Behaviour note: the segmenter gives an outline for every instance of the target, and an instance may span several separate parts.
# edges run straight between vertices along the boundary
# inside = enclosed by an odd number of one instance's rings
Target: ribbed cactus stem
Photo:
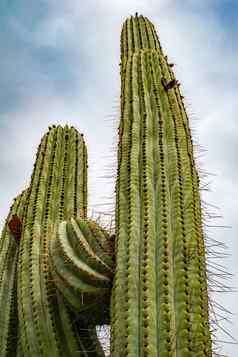
[[[72,218],[70,222],[61,222],[56,239],[52,242],[50,254],[52,266],[51,269],[53,281],[73,310],[78,313],[79,318],[98,325],[102,325],[109,322],[109,296],[111,284],[111,279],[113,275],[113,269],[112,252],[107,249],[107,242],[110,238],[109,235],[94,222],[89,220],[87,221],[80,218],[76,220]],[[103,237],[100,238],[100,232]]]
[[[16,289],[16,285],[17,279],[16,275],[18,255],[18,244],[14,236],[8,226],[13,216],[16,215],[20,218],[22,218],[27,191],[23,191],[23,193],[17,197],[12,205],[4,226],[0,242],[0,299],[1,303],[0,316],[0,347],[1,345],[0,353],[1,357],[9,356],[16,356],[16,350],[18,334],[17,298]]]
[[[111,305],[112,332],[111,347],[111,355],[116,357],[173,356],[187,357],[202,356],[211,356],[211,339],[209,325],[208,302],[205,256],[201,218],[201,209],[199,193],[199,180],[193,157],[192,145],[187,116],[183,106],[177,84],[169,89],[165,89],[162,83],[163,77],[167,83],[175,78],[162,53],[158,38],[151,23],[141,16],[128,19],[123,26],[121,45],[123,71],[121,75],[122,85],[120,136],[118,151],[118,166],[116,216],[116,263]]]
[[[80,350],[80,339],[72,323],[68,308],[59,294],[52,280],[49,263],[49,247],[51,240],[55,240],[59,222],[79,215],[86,217],[87,203],[86,199],[87,187],[86,178],[87,156],[85,143],[81,135],[73,128],[52,127],[43,138],[38,150],[36,162],[27,196],[27,200],[23,220],[23,230],[20,244],[18,268],[18,309],[21,338],[21,345],[24,356],[69,356],[80,355],[75,351]]]

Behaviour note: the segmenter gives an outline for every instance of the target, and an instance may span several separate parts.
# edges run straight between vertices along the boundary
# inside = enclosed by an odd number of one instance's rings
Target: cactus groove
[[[116,207],[116,263],[111,305],[111,320],[112,328],[111,355],[116,357],[121,356],[180,356],[184,357],[203,356],[211,356],[211,342],[209,324],[205,257],[201,219],[198,173],[195,167],[187,116],[182,103],[179,89],[172,70],[164,56],[153,26],[146,18],[136,16],[127,20],[123,26],[121,41],[121,61],[122,65],[121,80],[122,85],[121,100],[120,140],[118,150],[118,175],[116,187],[117,198]],[[162,82],[162,77],[169,85],[165,88]]]

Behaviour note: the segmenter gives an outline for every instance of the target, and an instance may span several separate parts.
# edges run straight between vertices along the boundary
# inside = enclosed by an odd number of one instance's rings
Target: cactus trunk
[[[118,175],[116,187],[116,265],[111,304],[111,322],[112,326],[111,353],[112,357],[127,356],[133,357],[144,356],[179,356],[184,357],[211,356],[211,341],[209,325],[205,256],[201,218],[201,209],[199,193],[199,180],[193,157],[193,152],[187,116],[185,112],[177,82],[170,88],[164,87],[163,82],[169,83],[174,80],[174,75],[164,56],[152,24],[145,18],[136,16],[127,20],[123,27],[121,42],[121,117],[119,129],[118,164]]]

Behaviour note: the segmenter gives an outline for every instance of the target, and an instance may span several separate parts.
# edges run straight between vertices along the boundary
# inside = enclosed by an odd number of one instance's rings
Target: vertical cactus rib
[[[111,319],[112,327],[111,348],[112,356],[155,356],[174,357],[211,356],[211,338],[209,326],[208,299],[206,277],[205,249],[203,239],[199,190],[199,181],[193,157],[192,144],[187,116],[181,100],[178,84],[167,88],[162,84],[162,77],[167,83],[175,78],[163,54],[154,27],[146,18],[136,16],[127,20],[123,26],[122,41],[122,60],[124,70],[121,75],[122,88],[121,99],[121,128],[118,151],[118,173],[116,189],[116,263],[111,302]]]
[[[20,249],[18,276],[18,306],[20,321],[20,325],[22,333],[21,338],[22,349],[24,354],[42,355],[42,346],[46,345],[51,352],[49,345],[46,317],[44,313],[43,301],[38,302],[39,283],[42,284],[40,280],[41,270],[43,267],[43,262],[39,263],[41,255],[40,248],[41,241],[42,219],[43,204],[45,196],[45,185],[47,181],[46,173],[48,168],[49,157],[51,153],[47,148],[47,141],[52,142],[52,134],[47,133],[38,153],[38,157],[32,179],[31,185],[29,190],[28,205],[25,218],[25,225],[22,239]],[[37,309],[41,308],[41,312],[44,318],[38,319],[38,313]],[[34,333],[41,341],[39,344],[35,342]]]
[[[18,253],[18,244],[8,227],[11,217],[15,214],[21,219],[27,191],[26,190],[14,200],[13,206],[12,205],[4,226],[0,242],[1,245],[0,250],[0,298],[2,306],[0,313],[0,343],[1,349],[0,353],[2,357],[7,356],[16,356],[16,351],[17,339],[19,334],[18,327],[17,307],[16,284],[16,273]]]
[[[119,163],[117,181],[117,187],[116,194],[117,198],[116,221],[116,237],[121,237],[116,239],[116,268],[114,280],[114,290],[113,294],[114,300],[111,304],[111,310],[114,317],[112,328],[112,336],[116,333],[117,339],[112,339],[111,345],[112,353],[115,351],[120,351],[121,347],[125,348],[125,340],[124,336],[126,329],[126,312],[127,306],[125,298],[127,294],[126,273],[124,266],[127,266],[128,252],[126,245],[127,245],[127,232],[126,227],[128,224],[128,218],[127,214],[128,210],[128,201],[125,193],[127,189],[127,179],[129,171],[129,163],[127,166],[128,156],[129,137],[130,127],[130,121],[126,119],[129,114],[129,100],[125,100],[131,97],[129,82],[130,78],[130,69],[127,65],[125,69],[126,73],[125,78],[124,97],[121,101],[125,101],[123,113],[122,111],[121,116],[125,116],[119,125],[123,128],[119,141],[119,150],[121,157]],[[123,222],[123,227],[121,224]]]

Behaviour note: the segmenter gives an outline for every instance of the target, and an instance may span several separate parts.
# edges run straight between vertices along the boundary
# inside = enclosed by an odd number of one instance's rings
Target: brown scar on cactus
[[[19,244],[21,236],[22,230],[22,222],[20,218],[15,214],[13,214],[12,217],[8,223],[8,227],[11,233],[15,239],[18,244]]]
[[[170,89],[171,89],[176,86],[180,86],[180,83],[175,79],[173,79],[167,83],[166,82],[166,81],[164,77],[162,77],[161,82],[165,90],[168,91]]]

